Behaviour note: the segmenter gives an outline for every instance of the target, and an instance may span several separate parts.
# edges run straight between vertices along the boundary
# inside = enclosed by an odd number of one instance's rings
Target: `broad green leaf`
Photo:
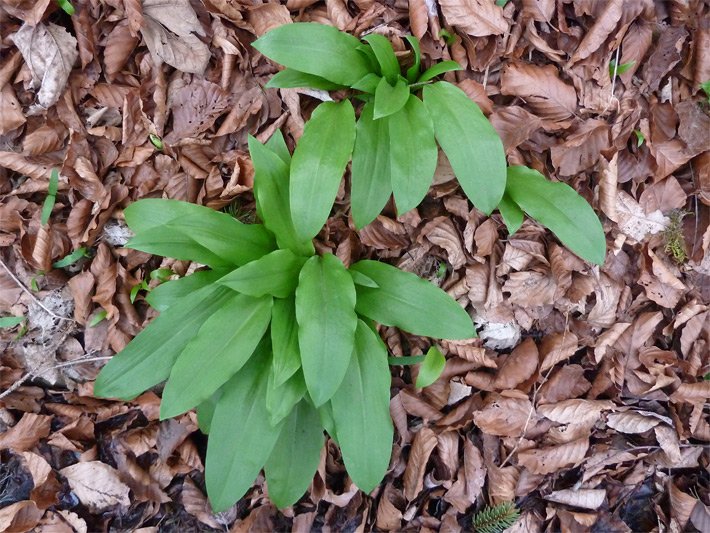
[[[328,218],[346,166],[352,152],[355,139],[355,117],[352,105],[347,99],[340,102],[324,102],[317,107],[306,124],[300,141],[293,154],[290,177],[290,200],[291,214],[297,235],[302,240],[310,239],[317,235]]]
[[[377,59],[382,76],[387,79],[390,83],[394,84],[398,79],[400,72],[400,67],[392,45],[388,39],[382,35],[373,33],[362,38],[369,44]]]
[[[320,453],[324,443],[324,437],[317,410],[307,401],[301,400],[286,419],[278,439],[264,467],[267,483],[269,499],[280,509],[293,505],[307,490],[314,476],[320,461]]]
[[[256,224],[248,225],[242,223],[227,214],[185,202],[148,199],[138,201],[126,208],[124,212],[129,226],[136,232],[136,236],[129,241],[126,247],[177,259],[197,261],[215,268],[243,265],[266,254],[275,248],[273,237],[264,226]],[[173,218],[169,218],[168,211],[173,211]],[[155,213],[148,213],[153,208]]]
[[[256,298],[242,294],[234,294],[232,298],[204,322],[198,333],[185,347],[175,362],[164,390],[161,403],[160,414],[162,419],[173,417],[185,412],[206,400],[247,362],[267,330],[271,318],[272,297]]]
[[[25,321],[25,316],[7,316],[5,317],[0,317],[0,328],[11,328],[16,326],[20,324]]]
[[[622,75],[635,65],[635,61],[631,61],[629,62],[617,65],[616,60],[612,59],[609,64],[609,74],[612,79],[617,75],[621,76]]]
[[[474,102],[469,99],[457,86],[441,81],[424,87],[423,92],[424,102],[432,118],[437,141],[445,152],[463,190],[476,207],[488,215],[497,207],[504,192],[506,179],[506,161],[503,145],[496,131]]]
[[[412,66],[407,69],[406,76],[409,83],[415,83],[419,75],[421,67],[421,53],[419,41],[414,35],[408,35],[404,37],[410,45],[414,56],[414,62]]]
[[[301,362],[298,341],[298,325],[296,320],[295,301],[294,296],[284,299],[275,299],[272,310],[271,331],[271,338],[273,354],[273,369],[275,386],[279,386],[286,382],[301,366]]]
[[[440,62],[435,64],[429,68],[421,75],[417,81],[419,83],[425,82],[430,80],[444,73],[452,71],[462,70],[462,67],[455,61],[449,61]]]
[[[289,200],[289,169],[288,162],[284,159],[288,150],[284,153],[285,144],[272,136],[270,143],[272,150],[263,145],[253,137],[249,136],[248,143],[255,171],[254,188],[257,204],[257,210],[266,227],[275,235],[280,248],[289,249],[299,255],[311,255],[315,252],[310,239],[301,239],[297,237],[291,216]]]
[[[356,49],[361,45],[358,39],[331,26],[314,23],[294,23],[280,26],[268,32],[251,45],[272,60],[285,66],[302,72],[318,76],[337,84],[349,86],[359,80],[370,71],[365,57]]]
[[[348,270],[348,271],[352,278],[355,284],[362,285],[368,287],[377,288],[380,286],[376,282],[367,276],[358,271],[352,270]]]
[[[266,392],[270,360],[267,353],[260,351],[236,374],[224,386],[213,415],[208,442],[205,472],[205,478],[209,499],[214,512],[225,511],[244,495],[254,482],[257,475],[269,457],[280,434],[281,427],[271,427],[266,406]]]
[[[371,46],[362,42],[357,48],[357,49],[365,59],[368,66],[368,70],[369,72],[379,76],[381,69],[379,63],[375,54]]]
[[[321,424],[332,440],[337,444],[337,436],[335,428],[335,422],[333,416],[333,412],[331,402],[327,402],[317,409]]]
[[[330,253],[321,257],[315,256],[307,261],[301,272],[298,286],[296,290],[296,313],[299,329],[298,335],[302,366],[309,393],[316,407],[322,406],[334,393],[345,375],[352,354],[354,333],[357,323],[357,317],[354,310],[356,293],[352,279],[339,259]]]
[[[280,298],[284,298],[292,294],[297,285],[299,273],[307,258],[298,256],[289,250],[276,250],[260,258],[234,270],[220,279],[218,283],[244,294],[257,297],[269,294]]]
[[[196,410],[198,426],[201,432],[206,435],[209,434],[212,420],[216,406],[222,393],[223,388],[220,388],[207,400],[198,405]]]
[[[41,214],[41,224],[45,226],[48,222],[56,201],[56,197],[58,190],[58,185],[59,173],[58,169],[55,168],[51,170],[48,186],[48,193],[43,203],[43,206]]]
[[[364,492],[369,493],[380,483],[388,467],[392,448],[393,428],[389,410],[391,377],[387,361],[387,351],[379,338],[363,321],[358,321],[353,355],[342,383],[331,400],[332,411],[339,443],[347,471],[354,483]]]
[[[285,382],[279,386],[275,385],[273,368],[269,376],[269,380],[267,390],[266,403],[267,409],[270,414],[270,421],[273,426],[277,424],[290,414],[294,407],[304,396],[306,392],[306,386],[302,372],[298,371]]]
[[[110,397],[130,400],[151,387],[167,379],[175,361],[187,344],[198,332],[203,323],[226,303],[234,297],[234,292],[227,288],[212,284],[189,294],[179,300],[153,320],[149,326],[142,331],[119,353],[112,358],[101,371],[94,385],[94,394],[99,397]]]
[[[145,300],[154,308],[159,311],[163,311],[176,303],[179,299],[216,281],[227,273],[227,270],[206,270],[204,271],[199,271],[179,279],[166,282],[161,284],[146,295]]]
[[[355,142],[352,156],[351,175],[351,212],[356,228],[360,229],[374,220],[384,207],[390,197],[392,190],[390,174],[390,148],[388,119],[373,120],[373,103],[367,103],[363,108],[357,124]]]
[[[516,203],[511,199],[507,193],[505,193],[502,198],[498,208],[502,216],[510,235],[514,234],[522,225],[524,218],[524,213]]]
[[[435,382],[440,376],[445,366],[446,360],[443,354],[433,345],[428,351],[423,362],[420,367],[415,386],[418,388],[422,388],[427,387]]]
[[[434,128],[428,112],[421,100],[413,95],[409,95],[406,105],[398,112],[388,117],[391,167],[391,183],[398,213],[402,214],[417,206],[422,201],[430,187],[436,169],[438,151],[434,134]]]
[[[82,246],[78,248],[66,256],[51,265],[55,268],[63,268],[73,264],[83,257],[88,257],[89,255],[87,248]]]
[[[356,312],[384,325],[397,327],[413,334],[444,339],[468,339],[476,336],[474,326],[469,315],[453,298],[431,283],[411,273],[402,271],[388,264],[369,260],[363,260],[351,265],[350,270],[360,272],[376,282],[380,288],[372,288],[356,284],[357,297]]]
[[[407,102],[410,95],[409,88],[404,78],[397,78],[395,85],[391,85],[386,78],[382,78],[379,82],[375,92],[373,117],[375,120],[392,115],[401,109]]]
[[[549,181],[537,171],[523,166],[513,166],[508,169],[506,193],[525,213],[552,231],[566,247],[585,260],[602,265],[606,255],[606,242],[603,228],[591,205],[572,188],[565,183]]]
[[[379,83],[382,77],[377,75],[378,74],[370,73],[354,84],[352,86],[353,89],[362,91],[366,93],[374,94]]]
[[[409,366],[422,363],[427,357],[423,355],[421,356],[400,356],[388,357],[388,365],[405,366]]]
[[[265,86],[265,88],[311,88],[332,91],[344,88],[344,86],[339,84],[334,83],[324,78],[289,68],[286,68],[273,76]]]
[[[281,130],[276,130],[264,145],[267,148],[275,154],[288,166],[290,166],[291,160],[291,155]]]

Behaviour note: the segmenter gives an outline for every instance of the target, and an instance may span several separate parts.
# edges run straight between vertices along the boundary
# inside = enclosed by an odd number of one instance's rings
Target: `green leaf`
[[[0,328],[12,328],[24,322],[26,317],[22,316],[8,316],[6,317],[0,317]]]
[[[423,87],[424,102],[432,117],[437,141],[445,152],[463,190],[477,208],[489,214],[497,207],[504,192],[506,179],[506,161],[503,145],[496,131],[474,102],[469,99],[463,91],[451,84],[442,81]]]
[[[367,287],[378,288],[379,286],[375,281],[360,272],[353,270],[348,270],[348,271],[352,278],[354,283],[357,284],[362,285]]]
[[[391,377],[387,363],[387,352],[381,340],[363,321],[358,320],[354,349],[347,372],[340,386],[331,400],[332,410],[339,443],[347,471],[354,483],[364,492],[369,493],[380,483],[388,467],[392,448],[393,428],[389,410]]]
[[[288,163],[285,159],[288,149],[284,154],[285,141],[282,146],[280,141],[272,136],[269,142],[273,148],[269,149],[253,137],[249,136],[248,143],[255,171],[254,186],[258,212],[265,225],[276,237],[279,248],[288,249],[299,255],[311,255],[315,252],[310,239],[300,239],[296,234],[291,215],[289,199],[289,168]]]
[[[102,370],[94,384],[94,394],[99,397],[110,397],[130,400],[151,387],[167,379],[175,361],[188,342],[198,331],[207,318],[217,311],[234,296],[234,291],[217,285],[210,285],[187,295],[163,312],[146,328],[142,331],[118,354],[113,357]]]
[[[275,383],[275,376],[273,370],[269,373],[269,380],[267,388],[266,403],[267,409],[270,414],[270,421],[273,427],[280,422],[291,413],[294,407],[304,396],[306,392],[306,387],[302,371],[298,371],[284,383],[278,386]]]
[[[438,151],[435,140],[433,123],[426,108],[420,99],[411,94],[402,110],[389,117],[389,129],[392,187],[398,213],[402,214],[417,206],[423,200],[432,182],[436,168]]]
[[[378,75],[373,73],[369,73],[360,80],[351,86],[353,89],[365,92],[365,93],[374,94],[380,81],[384,78]]]
[[[422,355],[420,356],[392,357],[388,357],[388,365],[405,366],[409,366],[422,363],[426,358],[426,356]]]
[[[415,83],[419,75],[421,67],[421,53],[419,41],[415,36],[411,35],[406,35],[405,38],[410,45],[412,49],[414,56],[414,62],[412,66],[408,68],[406,73],[406,77],[409,83]]]
[[[599,219],[587,201],[572,188],[565,183],[549,181],[537,171],[523,166],[513,166],[508,169],[506,193],[525,213],[552,231],[566,247],[583,259],[599,265],[603,264],[606,256],[606,242],[603,228]]]
[[[700,84],[700,88],[704,91],[708,99],[708,103],[710,104],[710,80],[709,80]]]
[[[198,426],[201,432],[206,435],[210,433],[211,423],[217,403],[222,393],[223,387],[215,392],[209,399],[197,406],[196,410]]]
[[[58,187],[59,171],[54,167],[51,172],[48,187],[48,194],[44,201],[41,216],[41,224],[45,226],[48,222],[52,211],[55,204]]]
[[[356,285],[357,297],[356,312],[384,325],[395,326],[413,334],[444,339],[468,339],[476,336],[472,321],[468,314],[453,298],[431,283],[411,273],[402,271],[388,264],[369,260],[362,260],[352,265],[349,269],[366,275],[378,284],[380,288],[372,288],[360,285]]]
[[[386,78],[382,78],[379,82],[375,92],[373,117],[375,120],[392,115],[401,109],[407,102],[410,95],[409,88],[406,82],[403,78],[398,78],[394,86],[390,84]]]
[[[241,293],[252,296],[272,295],[282,299],[291,295],[297,286],[299,273],[307,258],[297,256],[289,250],[276,250],[260,258],[234,270],[219,280],[218,283]]]
[[[640,130],[636,129],[633,132],[635,135],[637,139],[637,148],[640,148],[644,142],[645,140],[645,136]]]
[[[67,0],[57,0],[57,3],[62,10],[66,12],[70,16],[75,14],[75,9],[71,3]]]
[[[196,336],[190,340],[175,362],[163,393],[159,415],[164,419],[179,415],[206,400],[247,362],[267,330],[271,317],[272,297],[256,298],[242,294],[236,294],[205,321]]]
[[[289,68],[286,68],[273,76],[265,86],[265,88],[311,88],[332,91],[344,88],[345,86],[331,82],[324,78]]]
[[[264,145],[268,149],[275,154],[288,166],[290,166],[291,160],[291,155],[282,132],[281,130],[276,130]],[[286,185],[288,180],[286,178]]]
[[[103,309],[101,309],[94,315],[92,319],[88,322],[87,327],[92,328],[96,326],[104,320],[107,316],[107,311]]]
[[[337,436],[335,428],[335,422],[333,416],[333,412],[331,402],[327,402],[317,409],[321,424],[332,440],[337,444]]]
[[[441,29],[438,34],[438,38],[443,38],[448,46],[451,46],[456,43],[457,39],[456,35],[452,34],[452,33],[445,29]]]
[[[271,427],[266,406],[266,392],[270,359],[266,350],[257,354],[236,374],[224,385],[212,419],[208,442],[205,475],[207,490],[213,511],[220,512],[229,508],[244,495],[254,482],[257,475],[269,457],[280,434],[281,427]]]
[[[369,44],[377,59],[382,76],[388,80],[392,84],[396,83],[400,73],[400,67],[392,46],[389,40],[385,37],[379,34],[371,34],[362,38]]]
[[[296,70],[321,77],[337,84],[349,86],[362,78],[370,70],[366,59],[357,49],[360,44],[358,39],[331,26],[314,23],[294,23],[280,26],[268,32],[251,44],[260,52],[274,61]]]
[[[417,81],[419,83],[425,82],[430,80],[444,73],[452,71],[462,70],[462,68],[456,61],[452,61],[448,60],[450,61],[445,61],[435,64],[429,68],[421,75]]]
[[[136,236],[127,243],[126,247],[140,250],[145,252],[183,260],[191,260],[217,268],[240,266],[263,256],[275,248],[275,243],[273,237],[264,226],[256,224],[248,225],[242,223],[227,214],[185,202],[166,200],[147,199],[136,202],[127,207],[124,212],[129,226],[136,232]],[[147,214],[152,207],[156,212]],[[145,219],[138,220],[145,214]]]
[[[357,124],[355,142],[352,156],[351,175],[351,212],[356,228],[360,229],[374,220],[384,207],[390,197],[392,191],[391,178],[389,126],[387,118],[378,120],[373,120],[373,103],[367,103],[363,108]]]
[[[280,509],[293,505],[307,490],[317,470],[320,460],[320,453],[324,443],[323,429],[320,423],[318,412],[308,401],[302,400],[293,410],[285,422],[275,446],[264,467],[267,483],[269,499]]]
[[[441,375],[444,369],[446,361],[444,356],[435,346],[431,346],[428,351],[422,364],[420,367],[415,386],[418,388],[422,388],[427,387],[435,382]]]
[[[75,250],[63,258],[53,263],[52,266],[55,268],[63,268],[73,264],[83,257],[88,257],[89,255],[86,247],[80,247]]]
[[[164,145],[162,139],[158,136],[154,134],[150,133],[152,134],[149,134],[149,140],[154,147],[158,150],[161,151],[164,149]]]
[[[229,272],[225,270],[206,270],[197,272],[176,280],[172,280],[161,284],[146,295],[145,299],[151,306],[159,311],[163,311],[170,307],[180,299],[214,282]]]
[[[635,61],[632,61],[625,63],[617,65],[616,60],[612,59],[609,64],[609,73],[611,78],[613,78],[617,75],[622,75],[635,65]]]
[[[518,205],[505,193],[502,198],[498,207],[510,235],[514,234],[523,224],[524,214]]]
[[[296,233],[302,241],[316,236],[328,218],[346,166],[352,152],[355,139],[355,117],[352,105],[347,99],[339,103],[325,102],[318,106],[305,126],[303,135],[293,154],[290,177],[290,200],[291,214]]]
[[[298,343],[298,325],[296,320],[295,301],[294,296],[286,299],[275,299],[272,310],[271,333],[271,338],[273,350],[273,369],[275,386],[279,386],[286,382],[301,366],[300,353]]]
[[[298,335],[302,366],[309,393],[316,407],[320,406],[332,396],[340,384],[347,369],[352,353],[354,333],[357,325],[357,317],[354,310],[356,293],[352,279],[339,259],[330,253],[321,257],[315,256],[308,260],[301,271],[299,284],[296,290],[296,314],[299,327]]]

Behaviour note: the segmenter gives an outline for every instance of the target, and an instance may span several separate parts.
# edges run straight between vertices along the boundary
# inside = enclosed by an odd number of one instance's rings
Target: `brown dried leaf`
[[[510,502],[515,500],[515,490],[520,474],[519,470],[513,466],[508,466],[501,468],[491,464],[487,464],[488,481],[488,493],[491,504],[496,505],[506,502]]]
[[[112,81],[117,74],[123,69],[140,39],[131,33],[128,21],[122,20],[112,29],[107,38],[105,46],[103,50],[103,60],[108,81]],[[107,86],[111,90],[116,91],[121,89],[114,86]],[[99,86],[94,89],[96,91]],[[124,100],[121,97],[120,101]],[[116,105],[113,107],[120,107]]]
[[[38,524],[44,513],[44,511],[38,508],[34,501],[26,500],[17,502],[0,509],[0,530],[7,533],[21,533],[32,530]]]
[[[37,415],[29,412],[24,414],[19,422],[0,435],[0,449],[11,449],[17,451],[26,451],[31,449],[36,446],[40,439],[46,438],[49,435],[52,417],[51,416]]]
[[[649,248],[647,254],[651,261],[651,265],[646,257],[643,257],[643,269],[641,275],[638,280],[638,284],[644,287],[647,297],[659,305],[673,310],[687,290],[687,287],[678,279],[679,273],[673,271],[674,269],[659,257]]]
[[[45,25],[41,23],[36,26],[23,25],[18,32],[10,37],[20,51],[32,75],[32,81],[34,88],[39,87],[37,98],[40,109],[47,109],[58,101],[66,85],[72,68],[78,56],[76,38],[69,33],[65,28],[52,23]]]
[[[678,521],[681,530],[685,530],[685,527],[697,503],[702,503],[696,498],[680,490],[670,478],[668,481],[668,491],[670,502],[671,516]]]
[[[179,70],[200,75],[204,73],[211,56],[210,50],[195,34],[204,37],[205,33],[193,9],[188,0],[143,0],[143,9],[144,21],[141,32],[156,65],[165,62]]]
[[[571,442],[555,446],[522,451],[518,453],[518,461],[520,465],[528,469],[535,474],[549,474],[570,466],[579,464],[584,458],[589,447],[589,441],[586,437]]]
[[[428,28],[429,18],[429,12],[426,0],[408,0],[409,19],[411,28],[414,36],[421,40]]]
[[[467,438],[464,441],[464,468],[466,484],[466,494],[471,502],[475,501],[480,494],[484,485],[487,471],[484,465],[483,458],[479,449]]]
[[[572,332],[566,332],[562,333],[554,333],[544,337],[540,346],[540,353],[542,357],[541,372],[571,357],[579,348],[579,343],[577,335]]]
[[[524,108],[519,106],[506,106],[497,109],[491,114],[490,119],[491,123],[499,134],[505,147],[506,153],[510,153],[521,144],[530,139],[533,133],[543,126],[542,120]]]
[[[697,383],[682,383],[678,389],[676,389],[670,397],[671,401],[676,402],[682,402],[693,403],[697,401],[706,400],[710,398],[710,381],[702,381]]]
[[[51,0],[7,0],[3,2],[3,8],[8,14],[21,20],[31,26],[36,26],[42,20]]]
[[[143,23],[143,10],[141,0],[123,0],[126,17],[131,35],[137,36]]]
[[[555,121],[561,121],[574,115],[577,109],[577,97],[574,87],[566,84],[559,77],[557,69],[552,65],[538,66],[519,62],[506,64],[501,75],[501,92],[504,94],[517,96],[525,99],[536,114],[543,118]]]
[[[248,17],[248,21],[253,27],[257,37],[260,37],[270,30],[282,25],[293,23],[287,6],[277,3],[265,3],[249,10]]]
[[[500,390],[511,389],[531,378],[537,369],[539,358],[537,346],[532,338],[528,338],[515,348],[498,370],[493,384],[494,388]]]
[[[656,183],[654,183],[643,191],[639,199],[639,203],[645,213],[650,213],[654,211],[659,210],[666,213],[674,209],[680,209],[684,207],[687,201],[687,195],[675,177],[670,176]]]
[[[108,465],[99,461],[79,462],[58,472],[66,478],[72,490],[83,504],[88,506],[92,512],[99,512],[115,505],[127,506],[131,504],[129,497],[129,487],[120,480],[119,473]]]
[[[617,222],[620,230],[634,241],[641,242],[650,234],[652,235],[661,232],[666,229],[669,221],[659,209],[647,214],[636,200],[630,195],[623,191],[619,191],[617,196],[616,213],[616,217],[615,222]]]
[[[466,258],[460,236],[459,232],[450,217],[446,216],[434,218],[423,227],[420,234],[432,243],[444,249],[447,253],[447,260],[455,271],[466,264]]]
[[[432,452],[437,445],[438,441],[435,433],[427,427],[423,427],[420,431],[415,434],[409,457],[404,475],[404,494],[408,501],[414,500],[423,488],[423,481],[427,463]]]
[[[551,405],[540,405],[537,410],[539,414],[555,422],[563,424],[579,423],[582,424],[592,424],[598,420],[602,411],[613,409],[615,406],[613,402],[605,400],[570,399]]]
[[[633,411],[626,411],[628,412],[612,413],[608,414],[606,423],[608,427],[624,433],[633,434],[643,433],[653,428],[662,422],[659,419],[641,414]]]
[[[710,508],[702,502],[698,500],[690,516],[690,521],[697,530],[702,532],[706,531],[710,531]]]
[[[0,91],[0,135],[3,135],[17,128],[27,121],[22,111],[22,107],[16,96],[14,91],[10,85],[4,85]]]
[[[173,127],[171,132],[165,137],[165,141],[171,144],[184,139],[195,137],[212,127],[214,123],[227,109],[231,103],[231,97],[216,84],[203,79],[194,79],[191,83],[178,89],[170,94],[169,103],[173,118]]]
[[[578,489],[576,490],[568,489],[555,491],[544,497],[546,500],[585,509],[596,510],[603,504],[606,497],[606,491],[601,489]]]
[[[534,408],[528,399],[508,398],[498,395],[494,395],[489,403],[481,410],[474,411],[473,415],[475,423],[485,434],[509,437],[520,437],[527,423],[529,425],[534,422],[535,417]]]
[[[624,9],[624,0],[608,0],[604,5],[603,10],[596,19],[594,24],[591,29],[587,32],[570,60],[571,64],[589,56],[600,48],[607,38],[614,30],[621,19]]]
[[[509,31],[509,22],[505,19],[502,8],[494,3],[486,0],[440,0],[439,4],[446,21],[453,26],[470,35],[477,37],[483,37],[491,35],[503,35]]]
[[[589,119],[582,123],[578,129],[567,136],[564,142],[552,147],[551,152],[552,163],[558,169],[560,176],[572,176],[593,167],[601,157],[602,153],[610,148],[610,128],[607,122],[603,120]]]

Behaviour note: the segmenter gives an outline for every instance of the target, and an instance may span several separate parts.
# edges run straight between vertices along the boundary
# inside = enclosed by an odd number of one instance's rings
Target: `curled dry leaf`
[[[560,362],[570,358],[579,348],[579,341],[577,335],[569,331],[561,333],[554,333],[543,338],[540,348],[541,358],[542,356],[541,372],[544,371]]]
[[[587,32],[569,62],[573,63],[586,58],[596,51],[603,45],[607,38],[616,27],[622,16],[624,9],[624,0],[608,0],[604,5],[604,9],[596,19],[594,24],[591,29]]]
[[[570,399],[551,405],[539,405],[537,413],[555,422],[563,424],[577,423],[586,424],[592,424],[598,420],[602,411],[613,409],[615,406],[613,402],[605,400]]]
[[[555,446],[522,451],[518,453],[518,463],[535,474],[549,474],[570,466],[579,464],[584,458],[589,447],[589,442],[588,438],[581,438],[571,442]]]
[[[37,101],[41,109],[47,109],[58,101],[67,83],[69,75],[78,56],[77,41],[65,28],[52,23],[44,24],[40,23],[36,26],[23,25],[18,32],[10,37],[20,51],[28,66],[32,75],[32,82],[34,87],[40,87],[37,96]]]
[[[168,143],[172,144],[183,139],[195,137],[212,127],[217,118],[227,110],[231,103],[231,97],[216,84],[203,79],[193,79],[191,83],[180,88],[170,94],[169,103],[173,118],[173,130],[163,139]]]
[[[635,199],[630,195],[623,191],[619,191],[617,196],[616,213],[617,218],[615,219],[621,231],[636,242],[642,242],[650,233],[651,235],[664,231],[668,225],[669,220],[659,209],[647,214]]]
[[[528,399],[508,398],[498,395],[493,395],[492,400],[483,409],[475,411],[473,415],[475,424],[486,434],[508,437],[518,437],[522,435],[526,424],[530,425],[534,420],[535,415],[533,406]]]
[[[596,510],[602,505],[606,497],[606,491],[601,489],[578,489],[576,490],[568,489],[553,492],[545,497],[546,500],[585,509]]]
[[[108,465],[99,461],[91,461],[83,462],[64,468],[59,471],[67,480],[72,490],[83,504],[88,506],[94,512],[99,512],[116,505],[130,506],[129,487],[121,481],[118,472]]]
[[[404,473],[404,494],[408,501],[414,500],[423,488],[423,480],[427,463],[432,452],[437,445],[438,441],[435,433],[427,427],[423,427],[420,431],[415,434],[406,469]]]
[[[671,516],[677,520],[681,530],[685,530],[685,526],[689,520],[692,513],[697,504],[700,503],[698,499],[680,490],[671,479],[668,479],[668,491],[670,502]]]
[[[504,17],[502,8],[494,3],[486,0],[438,0],[444,16],[448,23],[466,33],[476,37],[485,37],[491,35],[503,35],[509,30],[509,23]]]
[[[35,446],[42,439],[48,437],[50,430],[51,420],[51,416],[37,415],[29,412],[24,414],[19,422],[0,435],[0,449],[11,449],[15,451],[24,451],[29,450]]]
[[[432,243],[444,249],[447,253],[447,260],[455,271],[465,265],[466,259],[459,233],[450,217],[445,217],[441,216],[434,219],[425,225],[421,231],[421,235],[425,237]]]
[[[633,434],[643,433],[651,429],[660,424],[660,420],[656,418],[644,415],[634,411],[629,411],[618,413],[610,413],[607,417],[607,426],[611,428],[624,433]]]
[[[559,77],[557,69],[552,65],[539,66],[523,63],[508,63],[504,68],[501,75],[501,93],[525,98],[537,115],[542,118],[554,121],[561,121],[573,116],[577,108],[577,97],[574,87],[566,84]]]
[[[539,359],[537,346],[532,338],[528,338],[515,348],[500,367],[493,383],[494,388],[500,390],[511,389],[531,378],[534,375],[537,368]]]
[[[9,533],[19,533],[32,530],[38,524],[44,513],[44,511],[38,508],[34,501],[24,500],[12,504],[0,509],[0,530]]]
[[[249,10],[248,20],[254,29],[257,37],[261,37],[270,30],[282,25],[292,23],[291,17],[287,7],[278,3],[266,3],[261,5],[256,6]]]
[[[195,13],[188,0],[143,0],[144,23],[140,30],[156,65],[164,62],[184,72],[199,74],[203,74],[211,56],[210,50],[195,34],[202,36],[205,34]]]
[[[673,402],[685,402],[692,403],[705,400],[710,399],[710,381],[703,381],[696,383],[682,383],[679,388],[674,391],[670,398]]]
[[[678,279],[679,273],[673,271],[671,266],[658,256],[651,249],[647,249],[647,256],[642,256],[643,265],[642,269],[642,273],[638,280],[638,284],[644,287],[647,297],[661,306],[670,309],[674,309],[682,297],[687,291],[687,287]]]

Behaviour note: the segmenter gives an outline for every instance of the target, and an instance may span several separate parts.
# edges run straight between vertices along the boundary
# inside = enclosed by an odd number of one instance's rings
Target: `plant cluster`
[[[201,430],[209,434],[206,467],[207,490],[215,511],[227,509],[249,489],[261,468],[265,470],[270,499],[282,508],[295,502],[306,490],[316,470],[324,440],[323,429],[340,445],[349,475],[361,490],[370,491],[382,480],[390,460],[393,428],[389,414],[390,380],[386,348],[374,326],[375,322],[429,337],[463,339],[476,336],[470,317],[452,298],[431,283],[386,264],[365,259],[347,267],[333,254],[316,255],[312,242],[298,239],[292,223],[288,198],[291,157],[279,131],[265,146],[250,137],[249,146],[256,173],[255,188],[258,215],[264,224],[243,224],[223,212],[175,200],[143,199],[125,209],[126,222],[136,235],[126,246],[154,254],[199,262],[211,267],[184,278],[163,283],[145,297],[161,314],[103,369],[93,389],[98,396],[130,399],[166,379],[160,410],[161,418],[173,417],[196,407]],[[442,355],[434,349],[432,362],[440,374]]]

